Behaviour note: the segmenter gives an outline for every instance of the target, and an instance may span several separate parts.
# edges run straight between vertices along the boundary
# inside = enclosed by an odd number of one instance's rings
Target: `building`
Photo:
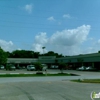
[[[97,68],[100,69],[100,53],[93,53],[91,54],[83,54],[74,56],[70,56],[66,57],[57,58],[54,56],[41,56],[37,59],[31,58],[9,58],[7,59],[7,63],[13,63],[17,65],[17,64],[24,65],[30,64],[35,62],[39,62],[49,64],[53,64],[63,62],[69,65],[72,65],[75,70],[78,66],[79,67],[83,65],[86,66],[92,66]]]
[[[93,53],[91,54],[84,54],[73,56],[66,57],[58,58],[57,57],[58,62],[63,62],[69,64],[70,64],[74,67],[73,68],[81,67],[79,66],[85,65],[83,66],[88,66],[97,67],[95,68],[100,69],[100,53]]]

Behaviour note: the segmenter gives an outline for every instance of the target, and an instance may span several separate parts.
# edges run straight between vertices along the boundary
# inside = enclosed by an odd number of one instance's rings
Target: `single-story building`
[[[100,69],[100,53],[94,53],[90,54],[84,54],[72,56],[65,57],[57,58],[54,56],[41,56],[37,59],[31,58],[9,58],[7,59],[7,63],[13,63],[17,65],[19,64],[22,65],[30,64],[35,62],[39,62],[49,64],[53,64],[57,63],[55,64],[62,62],[63,62],[69,65],[72,65],[73,68],[76,68],[82,66],[82,65],[87,66],[92,66],[97,68]]]

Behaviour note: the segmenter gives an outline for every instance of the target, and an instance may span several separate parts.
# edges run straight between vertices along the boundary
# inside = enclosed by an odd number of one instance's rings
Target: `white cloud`
[[[42,31],[41,33],[35,36],[35,41],[33,42],[35,42],[32,46],[32,47],[34,51],[39,51],[37,52],[43,53],[42,47],[45,46],[45,45],[48,41],[48,39],[45,32],[43,33]]]
[[[44,44],[47,43],[48,40],[45,32],[42,32],[35,37],[35,42],[40,44]]]
[[[0,45],[3,50],[8,51],[12,51],[14,49],[14,45],[12,41],[8,41],[2,40],[0,38]]]
[[[35,43],[31,46],[33,46],[33,50],[38,52],[43,53],[42,50],[42,46],[43,48],[42,44],[36,43]]]
[[[41,33],[35,37],[35,41],[33,45],[33,50],[39,51],[42,52],[42,47],[44,46],[48,46],[46,47],[50,48],[48,51],[52,50],[52,51],[60,53],[67,55],[73,55],[81,53],[82,51],[80,47],[81,44],[85,42],[89,33],[90,29],[90,25],[84,25],[82,26],[81,26],[75,29],[71,29],[67,30],[68,29],[64,30],[55,32],[50,38],[47,38],[47,33]],[[48,48],[44,49],[46,50]]]
[[[24,6],[25,11],[29,12],[27,13],[32,13],[33,5],[32,4],[28,4]]]
[[[96,48],[92,47],[87,47],[89,48],[84,49],[83,54],[88,53],[86,54],[92,53],[96,53],[97,52]]]
[[[80,51],[84,54],[87,53],[88,54],[88,53],[97,53],[98,51],[100,51],[100,39],[96,40],[94,38],[88,38],[87,44],[89,45],[87,46]],[[88,43],[89,43],[89,44]]]
[[[51,40],[50,38],[51,43],[58,45],[71,46],[75,45],[80,44],[85,41],[89,32],[90,28],[90,27],[91,26],[87,25],[88,26],[84,25],[80,27],[76,28],[78,29],[64,30],[60,31],[62,32],[57,31],[56,33],[52,35]]]
[[[64,18],[70,18],[72,17],[68,14],[64,14],[63,17]]]
[[[23,50],[20,48],[16,49],[19,50]]]
[[[48,18],[47,19],[47,20],[54,21],[55,21],[54,17],[52,16]]]
[[[61,25],[61,22],[58,22],[58,25]]]
[[[89,40],[93,40],[95,39],[91,37],[90,39],[89,37]]]
[[[99,44],[100,46],[100,38],[97,42],[97,44]]]

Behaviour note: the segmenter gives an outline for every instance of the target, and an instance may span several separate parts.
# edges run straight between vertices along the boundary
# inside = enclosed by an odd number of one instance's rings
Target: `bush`
[[[34,63],[34,64],[37,71],[42,71],[43,66],[42,65],[40,62],[38,62]]]
[[[43,72],[38,72],[35,74],[41,75],[42,74],[43,76]]]
[[[59,63],[59,68],[61,71],[62,74],[64,72],[62,71],[66,68],[66,64],[64,63]]]
[[[15,70],[15,66],[12,64],[6,64],[6,68],[5,66],[6,70]]]

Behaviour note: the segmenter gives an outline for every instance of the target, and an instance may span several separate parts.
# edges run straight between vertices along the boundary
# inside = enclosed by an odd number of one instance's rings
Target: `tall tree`
[[[15,58],[34,58],[34,51],[30,51],[22,50],[16,50],[12,52],[12,57]]]
[[[7,61],[7,54],[0,46],[0,65],[5,64]]]
[[[43,54],[46,56],[56,56],[58,58],[59,57],[63,57],[63,55],[61,54],[56,53],[53,51],[48,51],[50,52]]]

